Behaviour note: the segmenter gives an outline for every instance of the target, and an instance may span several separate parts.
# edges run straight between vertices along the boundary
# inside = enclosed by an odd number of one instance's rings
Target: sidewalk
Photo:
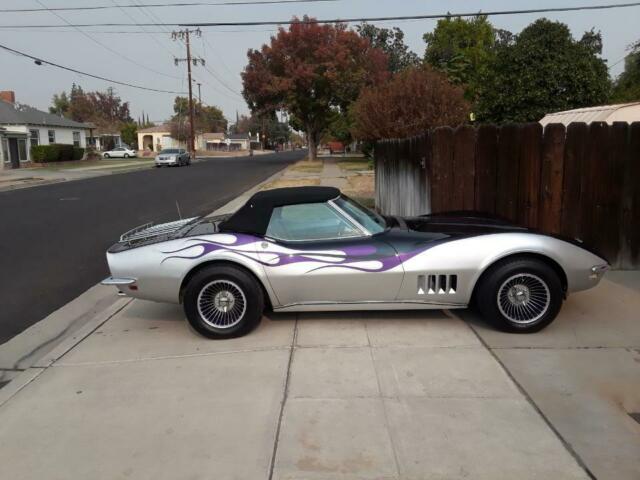
[[[254,333],[239,339],[212,342],[191,331],[180,306],[118,298],[113,294],[114,303],[0,390],[0,463],[7,478],[16,479],[252,479],[521,479],[583,479],[590,478],[525,395],[466,323],[447,312],[284,314],[268,314]],[[338,173],[325,163],[312,174],[320,182]],[[302,179],[299,168],[286,173],[280,180]]]

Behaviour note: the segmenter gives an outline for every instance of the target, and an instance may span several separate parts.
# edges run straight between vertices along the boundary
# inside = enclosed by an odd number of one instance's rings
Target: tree
[[[511,32],[495,30],[485,15],[479,15],[468,20],[459,17],[440,19],[433,32],[424,34],[423,38],[427,45],[425,53],[425,61],[436,69],[445,73],[454,84],[464,85],[467,99],[471,101],[475,100],[479,86],[481,76],[486,71],[491,60],[494,56],[497,39],[508,42]]]
[[[53,96],[52,105],[48,110],[53,113],[61,113],[66,117],[79,122],[92,122],[100,128],[118,130],[123,123],[134,122],[130,115],[129,102],[124,102],[116,94],[113,88],[109,88],[104,92],[97,91],[93,92],[85,92],[80,85],[73,84],[69,94],[62,92]]]
[[[194,131],[197,133],[224,132],[227,130],[228,122],[223,113],[218,107],[205,105],[195,102],[194,105]],[[187,97],[177,96],[174,100],[174,115],[171,120],[170,124],[172,137],[180,141],[187,141],[190,135],[189,102]]]
[[[50,113],[55,114],[62,116],[67,116],[69,111],[70,105],[69,99],[65,91],[64,91],[59,94],[54,94],[52,100],[52,106],[48,108]]]
[[[540,19],[525,28],[511,43],[500,47],[489,67],[482,75],[477,105],[478,119],[495,123],[539,121],[546,113],[603,104],[609,100],[611,84],[606,63],[600,56],[602,44],[600,33],[589,31],[578,41],[574,40],[567,26],[559,22],[553,22],[547,19]]]
[[[409,48],[404,42],[404,33],[398,26],[391,29],[377,27],[371,24],[364,23],[355,27],[360,36],[369,40],[370,44],[375,48],[379,48],[387,54],[388,58],[388,67],[391,72],[396,73],[408,67],[419,65],[422,62],[417,54],[409,50]]]
[[[632,50],[625,58],[625,66],[624,70],[616,80],[614,84],[612,99],[616,102],[620,103],[640,101],[640,41],[634,49],[632,46]]]
[[[123,142],[129,146],[133,146],[137,145],[137,125],[134,121],[129,123],[125,123],[121,125],[120,131],[121,137]]]
[[[336,109],[343,113],[347,111],[348,107],[357,97],[362,87],[384,80],[388,76],[386,55],[379,49],[372,47],[368,40],[347,29],[344,24],[333,25],[320,24],[305,16],[302,21],[295,19],[288,31],[282,28],[271,39],[270,45],[263,45],[260,50],[248,50],[249,61],[242,74],[244,88],[243,94],[252,112],[256,114],[264,114],[281,109],[290,113],[292,120],[301,123],[307,133],[310,160],[316,158],[318,141],[327,128]]]
[[[407,69],[395,75],[391,80],[376,86],[365,88],[351,109],[351,114],[354,123],[353,132],[356,137],[363,140],[372,141],[384,138],[405,138],[419,134],[430,128],[445,125],[453,126],[463,123],[469,114],[470,106],[464,97],[463,88],[451,84],[445,75],[427,66]]]

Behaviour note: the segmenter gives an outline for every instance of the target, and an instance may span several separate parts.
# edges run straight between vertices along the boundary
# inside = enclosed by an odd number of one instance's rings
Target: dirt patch
[[[308,173],[321,173],[323,166],[323,161],[310,161],[305,160],[298,162],[289,168],[290,171]]]
[[[356,175],[347,177],[348,187],[344,189],[344,193],[351,196],[359,198],[374,198],[375,194],[375,179],[374,175]]]
[[[370,171],[374,169],[372,163],[365,159],[357,158],[350,159],[342,160],[338,161],[337,163],[341,169],[347,172],[360,171]]]
[[[281,178],[281,179],[274,181],[264,185],[260,190],[267,190],[277,188],[293,187],[308,186],[316,186],[320,184],[320,178]]]

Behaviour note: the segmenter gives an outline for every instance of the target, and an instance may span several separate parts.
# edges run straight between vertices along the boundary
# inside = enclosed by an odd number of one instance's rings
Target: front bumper
[[[118,290],[119,295],[125,296],[134,292],[138,291],[137,279],[124,277],[119,278],[115,277],[109,277],[100,282],[102,285],[111,286],[115,286]]]

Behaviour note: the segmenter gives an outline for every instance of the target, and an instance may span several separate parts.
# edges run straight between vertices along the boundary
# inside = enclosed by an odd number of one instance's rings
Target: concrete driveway
[[[197,479],[449,479],[453,478],[510,479],[584,479],[588,476],[547,423],[466,323],[441,312],[415,313],[271,315],[248,337],[224,341],[205,340],[189,329],[180,307],[132,300],[75,346],[61,350],[58,360],[34,366],[0,392],[0,444],[0,462],[7,479]]]
[[[593,476],[601,480],[640,480],[640,272],[609,272],[598,288],[570,296],[557,320],[545,330],[534,335],[508,335],[490,329],[469,312],[462,313],[461,317],[469,321],[472,327],[525,391],[574,452],[580,457]]]

